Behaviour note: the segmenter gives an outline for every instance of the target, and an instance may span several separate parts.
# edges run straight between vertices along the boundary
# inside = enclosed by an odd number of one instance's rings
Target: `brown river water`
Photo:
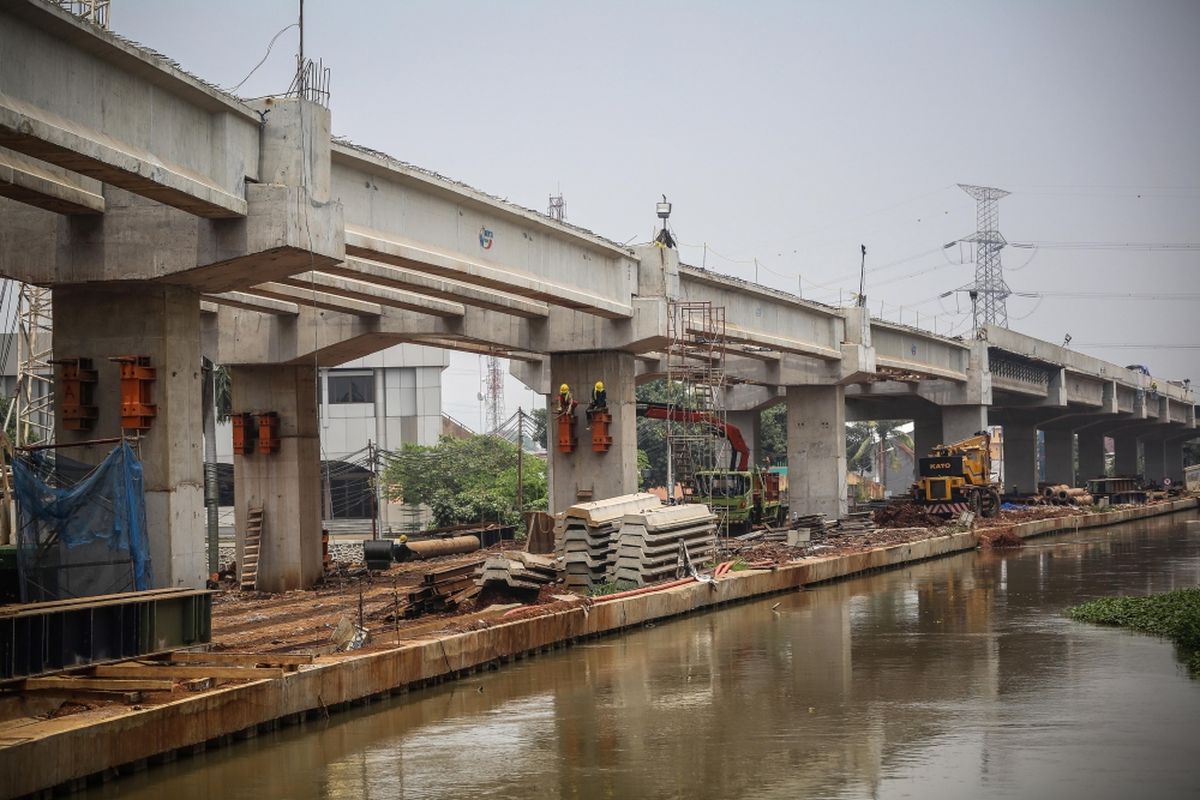
[[[1035,539],[1020,551],[969,553],[662,623],[518,662],[506,667],[160,766],[96,789],[88,796],[180,800],[191,798],[800,798],[1200,798],[1200,680],[1188,679],[1170,643],[1147,636],[1069,621],[1062,612],[1075,603],[1112,594],[1143,594],[1200,585],[1200,522],[1190,513],[1115,527]]]

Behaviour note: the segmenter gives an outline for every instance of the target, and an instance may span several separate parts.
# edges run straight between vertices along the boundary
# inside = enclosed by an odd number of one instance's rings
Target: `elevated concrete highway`
[[[232,368],[235,410],[279,412],[281,451],[234,457],[239,530],[249,507],[264,506],[267,518],[260,582],[272,590],[310,584],[321,573],[316,371],[404,341],[511,357],[514,373],[543,394],[563,381],[580,390],[602,377],[609,388],[613,443],[609,452],[550,453],[551,508],[631,491],[637,486],[634,383],[663,374],[673,302],[706,302],[723,309],[730,407],[747,413],[786,401],[792,506],[837,515],[846,504],[844,422],[848,418],[913,418],[920,448],[1001,421],[1019,449],[1041,428],[1056,444],[1053,475],[1063,470],[1066,437],[1079,435],[1080,473],[1096,474],[1096,437],[1116,435],[1120,467],[1141,447],[1148,477],[1174,476],[1181,468],[1179,443],[1196,430],[1190,391],[1002,329],[986,328],[978,340],[962,341],[871,319],[862,308],[833,308],[679,263],[676,252],[651,245],[629,248],[364,147],[331,138],[329,111],[296,95],[244,102],[183,72],[164,58],[79,20],[44,0],[0,0],[0,275],[54,288],[56,356],[89,358],[101,367],[96,426],[81,433],[56,426],[60,443],[114,435],[120,430],[120,401],[112,355],[145,354],[159,371],[153,392],[159,415],[141,439],[156,578],[161,585],[198,585],[203,579],[200,354]]]

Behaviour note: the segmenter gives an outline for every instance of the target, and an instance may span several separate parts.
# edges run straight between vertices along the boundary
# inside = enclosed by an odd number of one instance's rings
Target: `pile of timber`
[[[562,557],[565,573],[565,583],[570,588],[587,590],[605,583],[615,562],[616,552],[616,541],[624,515],[661,507],[661,502],[654,494],[640,493],[620,496],[599,501],[578,504],[567,509],[556,526],[556,554]]]
[[[539,591],[541,587],[556,580],[559,575],[553,558],[519,551],[505,551],[488,558],[484,561],[481,574],[476,582],[480,588],[492,588]]]
[[[1042,490],[1042,497],[1045,502],[1058,505],[1091,506],[1095,502],[1093,497],[1085,488],[1077,488],[1064,484],[1044,486]]]
[[[616,557],[608,578],[612,582],[641,586],[677,576],[679,569],[684,566],[684,548],[693,565],[711,559],[716,549],[716,516],[703,504],[689,504],[654,508],[625,515],[617,538]]]
[[[811,535],[818,538],[824,535],[828,529],[836,525],[836,521],[830,522],[824,513],[819,513],[807,515],[799,516],[793,519],[790,527],[796,529],[808,529]]]
[[[479,595],[480,588],[475,579],[477,573],[483,562],[476,561],[471,563],[432,570],[424,574],[422,585],[407,595],[407,603],[403,611],[405,618],[415,618],[427,613],[454,611],[463,603]]]

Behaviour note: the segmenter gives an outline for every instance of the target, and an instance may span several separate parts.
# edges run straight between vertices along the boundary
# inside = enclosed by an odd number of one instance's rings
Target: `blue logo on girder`
[[[494,236],[493,231],[485,227],[481,227],[479,234],[479,243],[482,249],[489,250],[492,248],[494,241]]]

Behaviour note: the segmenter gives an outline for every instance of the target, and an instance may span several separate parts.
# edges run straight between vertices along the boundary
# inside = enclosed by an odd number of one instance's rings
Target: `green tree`
[[[529,415],[533,426],[531,437],[532,441],[539,444],[546,450],[549,446],[547,436],[547,410],[544,408],[535,408]]]
[[[771,465],[782,466],[787,465],[787,424],[786,403],[780,403],[763,411],[760,416],[760,437],[758,459],[760,464],[765,458]]]
[[[899,467],[899,457],[893,452],[889,454],[889,444],[893,442],[902,443],[911,449],[913,444],[911,435],[899,429],[905,422],[900,420],[881,420],[877,421],[852,423],[847,429],[847,460],[848,468],[862,473],[875,466],[880,482],[886,485],[889,469]],[[854,442],[854,450],[851,449],[852,438]]]
[[[406,502],[424,504],[431,508],[434,527],[481,522],[499,522],[512,525],[520,520],[520,511],[516,506],[517,464],[518,447],[496,436],[476,435],[465,439],[443,436],[435,447],[407,444],[400,450],[386,456],[387,464],[382,478],[389,498]],[[545,510],[547,501],[546,463],[541,459],[527,455],[523,459],[524,510]]]

